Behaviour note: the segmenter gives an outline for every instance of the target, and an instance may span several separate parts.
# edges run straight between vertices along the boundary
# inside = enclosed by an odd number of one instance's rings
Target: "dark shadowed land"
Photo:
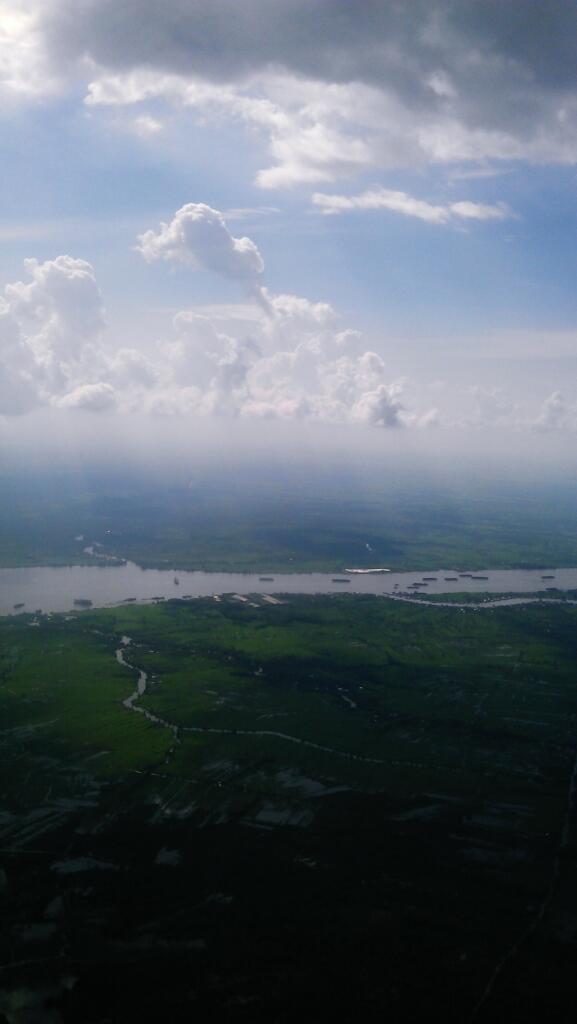
[[[435,1009],[447,1022],[564,1019],[562,1007],[573,1002],[575,807],[577,610],[567,607],[522,606],[479,611],[402,605],[375,597],[291,598],[284,605],[202,600],[40,618],[21,616],[0,621],[3,766],[1,837],[4,891],[1,1014],[13,1021],[17,1003],[37,1019],[50,1012],[66,1022],[181,1020],[293,1021],[307,1015],[345,1020],[425,1020]]]
[[[145,567],[239,571],[339,571],[352,564],[361,567],[384,565],[403,570],[426,570],[439,565],[461,565],[471,569],[567,566],[577,565],[577,537],[574,527],[576,489],[571,480],[540,483],[446,472],[443,476],[373,460],[368,466],[342,468],[261,466],[213,469],[205,467],[183,472],[92,469],[81,473],[52,467],[48,473],[4,470],[1,481],[3,500],[0,512],[0,566],[99,564],[103,556],[131,560]]]

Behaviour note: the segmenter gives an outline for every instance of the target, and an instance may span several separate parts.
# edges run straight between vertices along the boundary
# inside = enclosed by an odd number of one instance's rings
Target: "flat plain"
[[[249,472],[216,478],[201,472],[185,482],[156,474],[152,482],[127,467],[121,473],[105,472],[80,474],[54,471],[49,475],[0,471],[0,567],[102,563],[101,553],[147,567],[252,572],[338,572],[349,566],[387,566],[402,570],[427,570],[440,565],[466,566],[470,569],[577,566],[577,542],[574,523],[575,487],[571,481],[547,487],[503,481],[464,480],[440,482],[427,476],[400,478],[385,465],[381,472],[283,473],[278,466],[265,475]]]
[[[86,1021],[189,1019],[287,1021],[330,1014],[341,1020],[421,1020],[433,1007],[447,1021],[564,1018],[562,1007],[571,1004],[577,916],[573,911],[577,693],[577,608],[557,606],[455,609],[404,605],[381,598],[340,595],[332,598],[292,597],[272,606],[260,598],[180,601],[58,616],[21,615],[0,621],[0,699],[2,718],[1,847],[3,895],[0,1019]]]

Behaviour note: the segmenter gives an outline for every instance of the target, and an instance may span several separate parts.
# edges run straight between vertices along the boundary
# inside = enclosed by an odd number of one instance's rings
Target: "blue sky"
[[[1,417],[25,416],[43,407],[98,417],[146,408],[152,417],[303,420],[378,429],[498,429],[569,434],[577,428],[577,302],[575,284],[577,96],[567,32],[577,28],[577,5],[553,1],[545,12],[516,3],[445,0],[424,3],[262,0],[216,0],[209,12],[202,3],[95,0],[91,5],[63,0],[0,0],[0,79],[2,150],[0,205],[0,313]],[[255,274],[239,241],[248,237],[265,266]],[[137,239],[146,232],[156,233],[146,253]]]

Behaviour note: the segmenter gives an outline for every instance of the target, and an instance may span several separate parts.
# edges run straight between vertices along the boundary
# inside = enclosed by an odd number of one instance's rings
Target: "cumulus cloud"
[[[33,354],[26,344],[6,302],[0,298],[0,415],[15,415],[30,411],[38,402],[38,390],[35,378],[36,363]]]
[[[490,388],[475,386],[469,389],[469,394],[473,397],[474,407],[472,422],[476,425],[493,427],[500,426],[517,427],[520,423],[520,411],[507,394],[499,387]]]
[[[312,197],[312,202],[328,215],[332,215],[355,210],[385,210],[411,217],[417,218],[431,224],[448,224],[452,219],[480,220],[503,220],[513,215],[505,203],[485,204],[468,201],[460,201],[448,204],[436,205],[424,200],[418,199],[402,191],[396,191],[383,188],[376,188],[355,196],[333,195],[322,193],[315,193]]]
[[[313,302],[301,296],[271,293],[260,284],[264,263],[252,239],[232,236],[221,213],[203,204],[187,204],[167,223],[140,236],[138,249],[145,259],[171,261],[209,270],[235,280],[258,299],[245,333],[211,317],[183,309],[173,319],[172,334],[146,354],[133,347],[112,348],[104,345],[105,312],[92,265],[65,255],[46,261],[26,260],[27,278],[8,285],[0,302],[0,415],[15,415],[45,404],[68,410],[102,413],[118,408],[125,411],[144,409],[157,414],[246,418],[303,419],[333,423],[353,423],[394,428],[411,422],[402,405],[401,383],[388,380],[383,359],[364,345],[359,332],[342,328],[336,311],[326,302]]]
[[[29,342],[38,356],[49,358],[52,354],[63,359],[77,359],[79,346],[89,339],[98,335],[104,325],[104,314],[101,294],[98,288],[92,266],[86,261],[63,255],[41,263],[35,259],[27,259],[24,264],[30,280],[7,285],[5,292],[5,303],[15,320],[29,331]]]
[[[468,389],[473,398],[475,405],[473,417],[465,422],[467,426],[494,427],[521,432],[555,433],[560,431],[571,433],[577,430],[577,405],[568,401],[561,391],[555,390],[543,400],[537,412],[515,402],[500,388],[483,388],[478,386]]]
[[[559,391],[555,391],[544,400],[540,411],[534,423],[535,430],[547,432],[563,430],[569,428],[575,429],[577,422],[576,410],[569,407],[563,394]]]
[[[85,261],[63,255],[41,263],[34,259],[24,261],[28,279],[9,284],[0,298],[0,361],[3,383],[0,413],[24,412],[35,405],[44,404],[64,395],[86,377],[90,364],[98,360],[96,344],[105,324],[102,300],[91,265]]]
[[[6,91],[26,90],[39,95],[68,68],[72,77],[90,75],[89,101],[94,105],[143,105],[158,99],[197,111],[201,117],[228,116],[248,122],[267,140],[273,163],[261,169],[256,181],[265,188],[332,181],[370,167],[389,167],[420,163],[525,160],[547,163],[574,163],[577,159],[577,90],[572,42],[577,32],[577,7],[565,0],[552,0],[546,5],[478,0],[424,0],[349,3],[342,0],[243,0],[214,0],[208,5],[200,0],[167,0],[160,6],[153,0],[95,0],[81,5],[75,0],[3,0],[9,16],[0,58]],[[159,120],[144,108],[139,114],[141,131],[154,132]]]
[[[362,424],[392,428],[410,422],[401,403],[401,384],[389,381],[381,357],[366,349],[358,332],[342,329],[336,311],[326,302],[312,302],[301,296],[271,293],[259,284],[264,265],[256,245],[248,238],[234,238],[220,212],[202,204],[187,204],[157,231],[147,231],[139,238],[139,250],[145,259],[173,261],[210,270],[238,281],[240,288],[253,290],[259,300],[248,332],[239,337],[237,329],[223,331],[223,322],[185,309],[174,316],[172,336],[162,341],[148,355],[133,347],[112,348],[103,346],[104,310],[92,265],[66,255],[48,261],[26,260],[27,279],[7,285],[0,305],[1,415],[14,415],[44,404],[69,410],[104,413],[113,409],[144,409],[156,414],[315,420],[321,422]]]
[[[164,368],[160,389],[148,395],[148,408],[154,411],[282,419],[304,419],[340,423],[358,423],[383,427],[398,427],[408,422],[401,400],[401,384],[388,382],[385,366],[379,355],[364,348],[359,332],[341,329],[336,311],[326,302],[316,302],[291,294],[275,294],[258,284],[265,264],[251,239],[232,237],[220,212],[202,204],[188,204],[157,232],[150,231],[140,236],[139,250],[146,259],[169,259],[212,270],[253,288],[261,306],[248,336],[240,337],[221,331],[210,317],[182,310],[173,320],[174,336],[160,346]]]
[[[178,312],[173,321],[174,337],[160,345],[164,373],[161,386],[150,393],[146,400],[147,408],[155,413],[180,415],[184,413],[260,419],[301,420],[334,423],[353,423],[385,427],[403,426],[409,422],[401,401],[401,384],[387,382],[385,364],[377,354],[364,349],[360,333],[349,330],[339,330],[336,312],[327,303],[312,303],[301,297],[289,295],[274,296],[266,293],[270,305],[253,324],[250,336],[240,337],[221,332],[210,318],[188,311]]]
[[[273,293],[261,284],[263,261],[253,241],[232,236],[221,213],[201,204],[187,204],[165,225],[140,237],[140,251],[145,258],[176,261],[194,268],[207,268],[238,281],[240,289],[254,289],[259,299],[245,320],[218,308],[213,314],[181,309],[173,318],[171,331],[148,351],[105,343],[105,312],[92,265],[64,254],[48,261],[26,260],[26,279],[8,285],[0,299],[0,416],[14,416],[44,405],[74,413],[144,412],[155,416],[218,417],[226,421],[251,420],[302,421],[383,429],[432,428],[440,421],[436,410],[410,408],[405,381],[391,378],[382,356],[366,345],[360,332],[343,326],[333,306],[289,293]],[[545,431],[576,429],[576,411],[559,392],[551,393],[536,416],[523,413],[500,389],[471,388],[476,410],[462,425]]]
[[[217,273],[255,287],[264,269],[264,264],[257,247],[253,241],[246,237],[236,238],[229,232],[221,212],[201,203],[188,203],[176,212],[169,223],[162,223],[158,231],[149,230],[139,236],[137,249],[147,261],[162,260],[185,264]]]
[[[135,386],[139,388],[150,388],[156,385],[160,376],[160,371],[153,364],[148,357],[137,349],[122,347],[115,352],[107,356],[105,363],[107,379],[116,386],[125,390]]]

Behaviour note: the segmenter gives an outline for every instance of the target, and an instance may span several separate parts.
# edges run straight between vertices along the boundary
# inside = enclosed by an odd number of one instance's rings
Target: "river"
[[[131,562],[121,565],[15,568],[0,569],[0,616],[20,611],[65,612],[79,609],[78,601],[91,602],[94,607],[103,607],[133,600],[140,602],[162,598],[205,597],[217,594],[236,594],[242,596],[253,594],[323,594],[346,593],[385,595],[447,594],[461,592],[501,594],[510,592],[530,595],[549,587],[564,591],[577,588],[577,568],[526,570],[485,570],[477,572],[463,576],[454,570],[441,569],[422,572],[393,572],[361,575],[336,572],[331,574],[223,573],[145,569]]]

